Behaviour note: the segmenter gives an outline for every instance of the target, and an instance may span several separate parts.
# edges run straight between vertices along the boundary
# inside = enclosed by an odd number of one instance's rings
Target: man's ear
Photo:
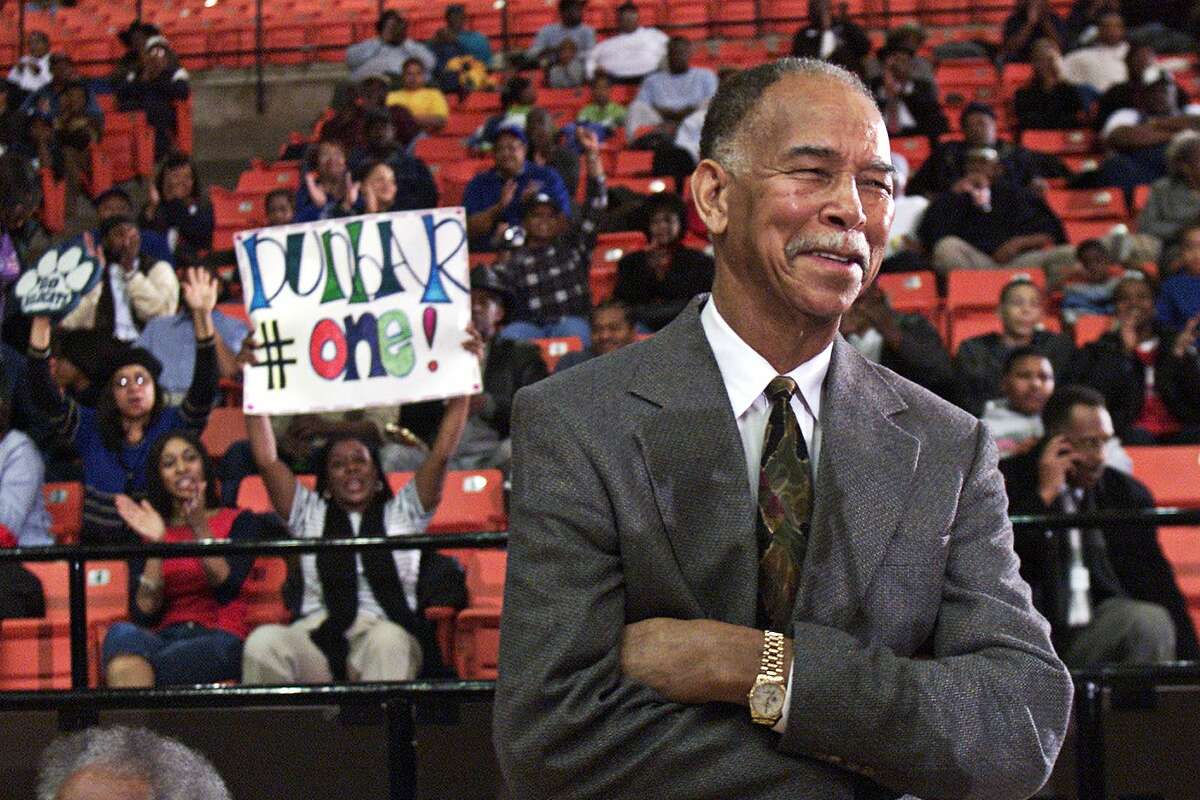
[[[705,159],[697,166],[690,179],[693,198],[699,215],[712,235],[722,235],[728,225],[728,196],[730,175],[721,165],[710,159]]]

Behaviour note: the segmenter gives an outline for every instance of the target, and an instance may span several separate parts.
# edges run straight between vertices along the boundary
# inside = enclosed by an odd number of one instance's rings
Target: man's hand
[[[1068,473],[1071,468],[1076,454],[1074,449],[1064,436],[1060,434],[1053,437],[1049,440],[1039,459],[1038,467],[1039,483],[1039,494],[1045,505],[1050,506],[1066,487]]]
[[[683,620],[667,618],[650,618],[625,626],[621,644],[621,667],[626,677],[650,687],[671,701],[691,704],[723,702],[745,705],[759,669],[763,637],[763,631],[707,619]],[[786,645],[784,675],[791,673],[791,640]]]
[[[1037,234],[1019,235],[1009,239],[997,249],[993,255],[993,259],[1002,264],[1007,263],[1020,254],[1027,251],[1044,248],[1053,244],[1053,240],[1046,234],[1041,233]]]

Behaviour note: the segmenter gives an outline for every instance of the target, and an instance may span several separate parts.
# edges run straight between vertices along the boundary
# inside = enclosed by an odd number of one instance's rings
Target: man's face
[[[63,93],[61,100],[61,112],[67,116],[76,116],[82,113],[86,107],[86,91],[81,87],[75,86]]]
[[[810,75],[788,75],[767,89],[743,125],[737,145],[742,157],[727,176],[728,187],[722,210],[714,218],[722,270],[729,273],[731,290],[749,295],[753,304],[774,317],[782,313],[827,321],[842,315],[878,271],[894,212],[889,144],[886,129],[874,102],[834,78]]]
[[[1061,75],[1061,55],[1055,48],[1048,46],[1041,46],[1034,48],[1031,57],[1031,65],[1037,75],[1057,77]]]
[[[578,52],[578,48],[573,39],[565,38],[559,45],[557,53],[557,63],[563,65],[568,65],[574,60]]]
[[[419,89],[423,87],[425,83],[425,72],[424,68],[421,64],[414,62],[410,62],[403,67],[402,82],[403,88],[410,91]]]
[[[591,348],[596,355],[603,355],[632,343],[635,338],[635,332],[633,327],[622,310],[618,308],[602,308],[593,312],[592,317],[591,332],[592,344]]]
[[[560,15],[563,25],[567,27],[574,27],[580,24],[583,19],[584,4],[581,2],[576,3],[572,2],[562,6],[560,10]]]
[[[391,45],[398,45],[404,42],[407,37],[407,20],[402,17],[390,16],[385,22],[382,28],[380,36],[383,41]]]
[[[395,201],[397,193],[397,185],[394,172],[388,164],[378,164],[370,172],[363,181],[364,188],[369,188],[375,195],[384,209],[390,208]]]
[[[495,293],[485,289],[477,289],[473,288],[470,293],[471,299],[471,311],[472,321],[476,329],[484,341],[491,341],[495,336],[503,320],[504,314],[503,300]]]
[[[1101,17],[1098,26],[1098,39],[1100,43],[1111,46],[1119,44],[1125,39],[1125,24],[1120,14],[1110,13]]]
[[[631,33],[637,30],[639,26],[639,15],[637,9],[625,9],[620,12],[618,19],[618,28],[621,33]]]
[[[1012,409],[1025,415],[1039,415],[1055,387],[1053,368],[1048,359],[1043,356],[1027,356],[1018,359],[1004,376],[1002,382],[1002,391]]]
[[[686,40],[674,39],[668,45],[668,51],[667,55],[669,71],[673,73],[678,74],[686,72],[689,68],[691,53],[691,43]]]
[[[1181,243],[1181,264],[1184,271],[1191,275],[1200,276],[1200,229],[1191,229],[1186,232]]]
[[[674,244],[679,237],[681,230],[681,222],[679,216],[673,211],[666,209],[659,209],[651,215],[648,226],[649,241],[651,245],[660,247]]]
[[[127,267],[137,255],[140,248],[140,234],[137,227],[130,223],[122,223],[110,230],[104,240],[104,249],[113,259],[120,262]]]
[[[376,77],[369,77],[360,82],[357,93],[361,107],[367,110],[381,108],[385,103],[388,90],[388,84],[384,79]]]
[[[608,104],[610,100],[610,96],[611,85],[607,78],[601,77],[594,79],[591,93],[592,101],[597,104],[603,106]]]
[[[1079,251],[1079,258],[1085,277],[1092,282],[1102,282],[1108,279],[1111,260],[1106,251],[1101,247],[1089,247]]]
[[[317,169],[321,178],[327,182],[334,182],[344,180],[346,169],[345,155],[342,148],[331,142],[324,142],[319,145],[318,152]]]
[[[268,200],[266,210],[267,221],[269,225],[281,225],[288,224],[292,221],[294,214],[294,208],[290,197],[281,194],[272,196]]]
[[[123,197],[119,195],[113,194],[103,198],[97,206],[97,215],[99,222],[118,216],[133,217],[134,211],[132,204]]]
[[[183,200],[191,197],[194,187],[194,177],[190,164],[182,164],[165,171],[163,177],[163,199],[172,200]]]
[[[1068,483],[1075,488],[1090,489],[1097,484],[1104,470],[1104,448],[1115,435],[1110,415],[1106,408],[1077,404],[1071,408],[1067,426],[1062,432],[1075,453],[1067,475]]]
[[[992,116],[983,112],[973,112],[967,116],[963,123],[963,130],[965,139],[971,146],[993,146],[996,141],[996,123]]]
[[[554,207],[545,203],[538,203],[525,214],[524,223],[529,243],[535,245],[547,244],[554,239],[561,233],[563,226],[563,215]]]
[[[1026,284],[1010,288],[998,309],[1004,332],[1013,338],[1025,340],[1032,336],[1041,322],[1043,314],[1043,299],[1040,290],[1035,286]]]
[[[503,134],[497,138],[493,150],[493,155],[496,168],[501,174],[510,177],[518,175],[522,171],[526,157],[526,145],[516,136],[509,134]]]
[[[1125,282],[1119,285],[1114,293],[1115,315],[1122,325],[1138,327],[1152,319],[1154,315],[1154,297],[1151,288],[1145,281],[1138,280]]]
[[[906,83],[911,79],[912,71],[912,56],[907,52],[900,50],[896,50],[889,53],[885,60],[884,65],[890,74],[900,83]]]

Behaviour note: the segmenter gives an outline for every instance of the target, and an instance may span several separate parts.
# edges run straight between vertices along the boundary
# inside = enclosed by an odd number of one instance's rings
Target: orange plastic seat
[[[949,322],[949,348],[951,355],[955,354],[963,341],[971,338],[989,333],[999,333],[1002,329],[1002,322],[998,314],[991,312],[976,311],[965,313],[952,317]],[[1061,324],[1057,318],[1047,316],[1044,321],[1044,328],[1049,331],[1060,332]]]
[[[467,148],[460,138],[454,137],[426,137],[417,140],[413,147],[413,155],[428,165],[463,160],[469,157]]]
[[[1077,347],[1082,347],[1098,339],[1112,328],[1113,319],[1110,315],[1094,314],[1084,314],[1076,318],[1074,325],[1074,339]]]
[[[946,312],[951,315],[970,310],[993,310],[998,307],[1001,290],[1010,282],[1017,279],[1028,279],[1041,288],[1045,288],[1045,276],[1043,270],[1024,268],[1002,268],[987,270],[953,270],[948,275],[947,283]]]
[[[210,412],[208,422],[201,436],[201,440],[212,457],[217,458],[225,454],[230,445],[247,437],[244,413],[241,408],[217,407]]]
[[[627,150],[620,150],[615,155],[614,175],[618,177],[641,176],[650,176],[652,170],[654,155],[653,151]]]
[[[498,670],[499,629],[507,555],[505,550],[481,549],[464,556],[469,603],[468,607],[458,613],[454,635],[454,667],[462,679],[495,680]]]
[[[1149,487],[1158,506],[1179,507],[1200,507],[1200,445],[1176,445],[1172,446],[1127,446],[1126,450],[1133,461],[1133,475]]]
[[[43,495],[47,510],[51,516],[51,527],[50,532],[56,543],[61,544],[78,544],[82,526],[83,490],[82,484],[78,482],[50,482],[43,485]]]
[[[1109,234],[1114,226],[1122,222],[1122,220],[1110,219],[1076,219],[1072,220],[1063,220],[1063,225],[1069,244],[1077,245],[1090,239],[1103,238]]]
[[[1029,129],[1022,132],[1021,142],[1024,147],[1033,151],[1055,155],[1077,155],[1094,153],[1098,150],[1094,131],[1088,129],[1056,130]]]
[[[1093,220],[1097,219],[1119,221],[1124,221],[1129,217],[1122,190],[1117,187],[1081,190],[1061,189],[1048,189],[1044,200],[1061,220]]]
[[[931,319],[937,316],[941,302],[937,292],[936,276],[930,270],[904,273],[886,273],[878,275],[876,282],[887,297],[892,307],[899,311],[907,313],[919,313]]]
[[[241,595],[247,600],[246,621],[251,628],[264,624],[286,624],[291,616],[283,602],[282,589],[287,576],[287,564],[281,556],[263,556],[256,559],[242,586]]]
[[[214,225],[213,250],[230,250],[233,245],[233,235],[240,231],[266,226],[265,207],[265,194],[259,192],[231,191],[215,184],[210,189],[210,199],[213,207]]]
[[[924,136],[909,136],[905,137],[897,137],[891,141],[892,151],[902,155],[909,162],[910,175],[915,173],[928,158],[931,153],[931,146],[928,138]]]

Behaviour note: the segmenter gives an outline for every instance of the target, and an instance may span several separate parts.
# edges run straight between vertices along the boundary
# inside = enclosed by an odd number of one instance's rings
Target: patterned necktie
[[[779,375],[771,381],[765,392],[771,405],[760,469],[758,500],[759,511],[757,528],[760,549],[759,592],[761,605],[769,629],[786,633],[790,628],[790,619],[805,553],[813,501],[812,480],[807,446],[789,402],[797,388],[794,379]]]

